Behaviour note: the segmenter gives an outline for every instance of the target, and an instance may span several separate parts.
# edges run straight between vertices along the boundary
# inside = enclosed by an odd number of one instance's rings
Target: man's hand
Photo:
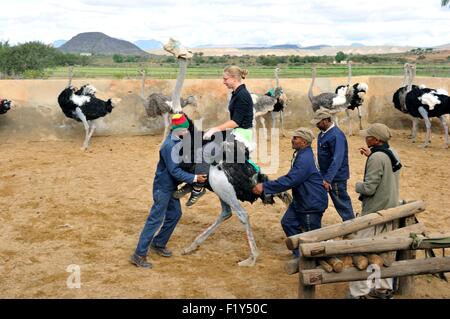
[[[216,127],[212,127],[214,128],[210,128],[203,136],[203,139],[206,140],[210,140],[212,136],[213,135],[218,132],[219,132],[219,129]]]
[[[259,183],[255,185],[252,190],[252,193],[259,196],[263,193],[263,184],[261,183]]]
[[[360,154],[363,155],[365,155],[367,157],[371,155],[371,151],[370,149],[366,147],[363,147],[358,150],[360,150]]]
[[[207,175],[197,175],[197,183],[205,183],[207,180]]]
[[[324,188],[328,191],[331,191],[332,187],[331,188],[331,184],[324,180],[323,183]]]

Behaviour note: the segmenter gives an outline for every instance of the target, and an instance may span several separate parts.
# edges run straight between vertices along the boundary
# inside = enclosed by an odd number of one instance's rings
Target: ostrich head
[[[183,98],[182,102],[181,106],[183,107],[187,107],[186,106],[190,105],[194,107],[197,107],[198,105],[197,98],[195,96],[191,95],[184,99]]]

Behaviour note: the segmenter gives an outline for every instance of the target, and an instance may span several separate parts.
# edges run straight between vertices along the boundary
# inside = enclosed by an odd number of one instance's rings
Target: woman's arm
[[[205,133],[203,137],[205,140],[209,140],[213,134],[223,131],[227,129],[233,129],[238,127],[238,125],[235,121],[231,120],[229,120],[224,123],[218,126],[211,128]]]

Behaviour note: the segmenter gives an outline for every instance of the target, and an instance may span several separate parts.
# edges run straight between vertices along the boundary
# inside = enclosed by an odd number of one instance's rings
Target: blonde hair
[[[249,73],[247,69],[241,69],[240,67],[236,66],[232,65],[234,66],[229,66],[225,68],[223,72],[228,74],[232,77],[238,79],[245,79]]]

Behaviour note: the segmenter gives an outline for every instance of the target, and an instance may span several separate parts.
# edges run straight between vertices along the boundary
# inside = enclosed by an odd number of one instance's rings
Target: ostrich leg
[[[449,148],[449,137],[448,126],[447,122],[446,115],[442,115],[440,118],[442,126],[443,126],[444,130],[445,137],[445,141],[444,148],[447,149]]]
[[[79,107],[78,106],[75,110],[78,117],[82,122],[84,126],[85,130],[85,139],[82,147],[80,148],[83,150],[87,150],[89,138],[88,139],[89,133],[89,125],[87,121],[85,116]]]
[[[428,114],[426,110],[422,107],[421,108],[420,106],[418,110],[421,115],[425,121],[426,129],[426,135],[424,144],[421,146],[424,148],[428,147],[431,142],[431,122],[428,116]]]
[[[164,122],[164,131],[162,143],[165,140],[169,131],[170,121],[170,117],[169,113],[165,113],[163,114]]]
[[[184,255],[189,254],[197,250],[200,245],[201,244],[217,229],[222,222],[228,219],[232,216],[232,212],[231,208],[228,204],[221,200],[220,200],[222,208],[221,212],[219,216],[214,223],[210,226],[194,240],[192,244],[188,247],[183,250],[182,254]]]
[[[358,110],[359,124],[360,130],[363,130],[362,121],[362,116],[361,107],[363,106],[358,106],[357,109]]]
[[[411,136],[410,134],[409,138],[412,139],[412,143],[415,143],[416,141],[418,126],[418,118],[413,117],[412,120],[412,125]]]
[[[349,136],[352,136],[353,134],[352,126],[351,113],[349,112],[351,112],[348,108],[345,110],[346,116],[346,120],[348,121],[349,133],[348,131]]]
[[[93,121],[88,121],[89,124],[90,122],[90,128],[87,140],[87,145],[88,145],[93,134],[96,128],[96,122],[95,120]]]
[[[253,266],[256,262],[258,255],[259,257],[259,252],[257,248],[253,233],[251,229],[250,224],[249,218],[247,213],[242,207],[239,202],[237,198],[234,199],[235,202],[233,206],[236,210],[236,213],[238,217],[243,224],[245,228],[250,249],[250,255],[247,259],[242,261],[237,264],[240,266],[247,266],[245,267]]]
[[[286,135],[284,131],[284,111],[280,111],[279,114],[280,112],[280,127],[281,133],[283,137],[286,137]]]

